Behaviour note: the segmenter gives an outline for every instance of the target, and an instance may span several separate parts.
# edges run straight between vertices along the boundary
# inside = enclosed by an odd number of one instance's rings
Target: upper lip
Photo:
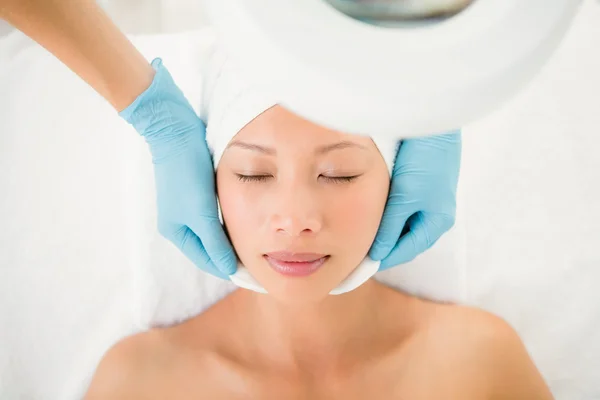
[[[318,260],[326,256],[325,254],[311,253],[296,252],[284,251],[274,252],[264,254],[273,259],[284,262],[310,262]]]

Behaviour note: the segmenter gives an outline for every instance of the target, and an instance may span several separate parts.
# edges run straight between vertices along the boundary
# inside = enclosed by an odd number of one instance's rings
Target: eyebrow
[[[351,141],[343,141],[336,143],[318,147],[315,151],[316,154],[324,154],[336,150],[344,149],[349,148],[356,148],[364,150],[368,150],[365,146]],[[226,148],[236,147],[244,149],[259,152],[268,155],[275,155],[277,151],[273,148],[259,145],[236,140],[232,140]]]
[[[242,148],[243,149],[255,151],[269,155],[275,155],[276,153],[275,149],[255,144],[245,142],[237,140],[232,140],[225,149],[228,149],[234,147]]]

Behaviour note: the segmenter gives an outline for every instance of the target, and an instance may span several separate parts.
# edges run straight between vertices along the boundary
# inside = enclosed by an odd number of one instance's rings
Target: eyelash
[[[271,176],[267,175],[248,175],[236,174],[238,178],[239,181],[244,182],[258,182],[265,181]]]
[[[263,182],[267,180],[267,179],[271,177],[270,175],[248,175],[236,174],[239,181],[244,182]],[[324,178],[327,181],[333,183],[347,183],[353,181],[361,175],[349,176],[333,177],[329,177],[321,175],[320,177]]]
[[[350,176],[332,177],[322,176],[326,181],[334,183],[348,183],[356,179],[359,175],[355,175],[357,176]]]

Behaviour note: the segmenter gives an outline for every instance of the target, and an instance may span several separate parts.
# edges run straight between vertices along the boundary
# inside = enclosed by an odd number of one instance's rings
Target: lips
[[[273,270],[285,276],[298,277],[311,275],[321,268],[325,262],[329,259],[328,255],[313,253],[278,252],[277,252],[274,252],[263,255]]]

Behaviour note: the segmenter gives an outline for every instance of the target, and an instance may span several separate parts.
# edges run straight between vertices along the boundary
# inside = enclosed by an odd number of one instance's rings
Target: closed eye
[[[273,176],[269,175],[250,175],[236,174],[239,181],[244,182],[264,182]],[[330,176],[320,175],[319,177],[324,179],[328,182],[335,183],[347,183],[353,181],[361,175],[347,176],[338,176],[334,177]]]
[[[263,182],[272,177],[271,175],[250,175],[236,174],[238,178],[239,181],[244,182]]]
[[[361,175],[349,176],[342,176],[332,177],[323,175],[319,176],[324,179],[328,182],[337,183],[347,183],[352,181],[359,177]]]

